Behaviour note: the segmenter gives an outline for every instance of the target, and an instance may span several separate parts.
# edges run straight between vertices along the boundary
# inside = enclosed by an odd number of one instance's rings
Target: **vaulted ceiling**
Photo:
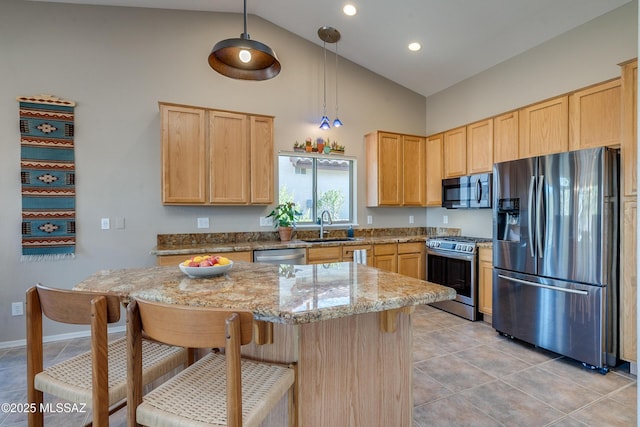
[[[340,55],[372,71],[425,96],[429,96],[627,3],[632,0],[350,0],[247,0],[247,11],[314,43],[323,45],[317,34],[318,28],[327,25],[338,29],[342,36],[338,46]],[[243,0],[39,0],[70,3],[243,13]],[[357,15],[349,17],[343,14],[342,8],[347,2],[357,6]],[[422,50],[411,53],[406,46],[413,41],[421,42]],[[269,41],[252,32],[249,15],[249,32],[253,38],[269,45]],[[239,28],[238,34],[230,34],[228,38],[237,37],[243,28]],[[277,52],[279,46],[271,46]]]

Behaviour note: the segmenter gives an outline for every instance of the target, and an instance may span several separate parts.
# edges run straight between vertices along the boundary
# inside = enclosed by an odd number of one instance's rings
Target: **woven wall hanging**
[[[70,258],[75,257],[76,232],[75,207],[74,121],[74,102],[62,100],[49,95],[18,97],[19,105],[21,144],[22,241],[22,261],[50,260]]]

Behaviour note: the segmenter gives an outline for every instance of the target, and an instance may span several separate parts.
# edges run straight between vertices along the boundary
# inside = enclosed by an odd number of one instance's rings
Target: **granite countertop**
[[[155,267],[99,271],[76,285],[74,289],[117,293],[125,302],[132,298],[140,298],[175,304],[222,307],[252,311],[256,319],[275,323],[300,324],[365,313],[374,312],[446,300],[455,299],[455,291],[450,288],[398,274],[351,262],[317,265],[299,265],[293,266],[243,262],[237,261],[229,272],[221,276],[192,279],[183,274],[177,266]]]
[[[273,249],[299,248],[394,243],[425,242],[428,237],[453,233],[460,233],[459,229],[443,229],[431,227],[415,227],[411,228],[377,229],[355,230],[355,240],[332,241],[322,242],[306,242],[301,239],[312,239],[318,237],[318,231],[298,231],[295,239],[285,242],[278,240],[277,233],[251,232],[242,233],[184,234],[158,235],[156,247],[151,250],[151,255],[185,255],[203,253],[247,251]],[[346,230],[330,230],[327,238],[345,237]]]

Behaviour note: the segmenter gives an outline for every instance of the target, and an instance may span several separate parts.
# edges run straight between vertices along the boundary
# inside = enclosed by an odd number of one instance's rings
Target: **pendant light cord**
[[[336,89],[336,120],[339,116],[338,111],[338,42],[336,42],[336,64],[335,69]]]
[[[323,41],[324,55],[324,65],[323,78],[324,92],[323,111],[325,117],[326,115],[326,54],[327,56],[326,49],[326,43],[327,42]]]
[[[244,3],[244,17],[243,15],[244,23],[244,31],[243,36],[249,39],[249,36],[247,32],[247,11],[246,0],[244,0],[243,5]]]

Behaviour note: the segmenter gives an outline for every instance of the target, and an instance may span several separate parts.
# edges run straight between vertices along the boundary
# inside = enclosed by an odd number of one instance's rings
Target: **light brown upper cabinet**
[[[568,96],[564,95],[556,98],[523,108],[519,112],[519,154],[520,158],[524,158],[568,151]]]
[[[249,124],[250,128],[250,180],[251,204],[272,204],[274,201],[274,164],[275,160],[273,126],[273,118],[262,116],[251,116]]]
[[[570,125],[569,150],[574,150],[604,146],[620,146],[622,139],[621,122],[622,112],[621,89],[621,78],[617,79],[586,88],[571,94],[569,98],[569,111]]]
[[[467,127],[463,126],[455,129],[450,130],[444,133],[444,178],[449,178],[463,176],[467,174]]]
[[[273,117],[255,115],[164,103],[160,103],[162,136],[162,198],[164,204],[191,205],[240,205],[273,203],[274,169]]]
[[[493,155],[494,130],[493,119],[489,119],[471,124],[467,126],[467,138],[466,142],[467,154],[467,174],[472,174],[488,172],[492,172],[494,153]]]
[[[166,204],[203,204],[207,202],[206,185],[206,180],[208,173],[207,155],[207,131],[205,110],[198,108],[164,104],[160,104],[161,120],[162,164],[162,201]]]
[[[442,206],[442,189],[443,167],[443,139],[444,135],[442,133],[430,136],[426,140],[426,152],[427,164],[426,169],[427,171],[426,206]]]
[[[424,137],[377,131],[365,135],[365,147],[367,175],[367,206],[426,206],[426,142]]]
[[[402,135],[402,142],[403,175],[402,186],[403,190],[402,197],[402,206],[426,206],[426,185],[427,181],[426,160],[426,142],[424,137],[408,135]]]
[[[247,115],[226,112],[210,111],[209,115],[209,126],[210,144],[209,148],[210,178],[210,202],[218,204],[244,204],[248,202],[249,180],[249,153]]]
[[[518,111],[508,112],[494,118],[494,139],[493,144],[494,152],[494,162],[497,163],[514,160],[518,159],[519,135],[519,115]]]
[[[627,196],[632,196],[637,194],[637,170],[636,172],[637,159],[637,60],[622,64],[622,136],[621,155],[623,160],[624,176],[624,194]]]

